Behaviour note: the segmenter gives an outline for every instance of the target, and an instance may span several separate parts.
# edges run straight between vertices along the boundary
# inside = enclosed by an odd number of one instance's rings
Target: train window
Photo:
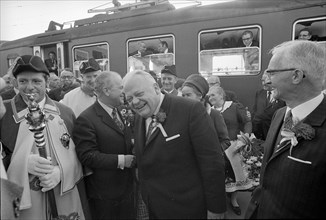
[[[73,55],[73,70],[77,78],[80,74],[79,67],[81,63],[81,62],[86,61],[90,58],[94,58],[99,64],[102,71],[109,70],[109,47],[108,43],[103,43],[91,44],[73,47],[72,51]]]
[[[128,66],[128,71],[132,71],[138,69],[149,71],[153,71],[159,78],[162,69],[166,65],[170,65],[175,64],[175,39],[173,35],[162,35],[158,36],[148,37],[144,38],[130,39],[127,42]]]
[[[199,71],[205,78],[209,75],[222,75],[226,76],[231,75],[249,75],[258,74],[261,69],[261,27],[257,25],[252,26],[240,27],[233,28],[221,29],[207,30],[200,32],[198,41],[199,45]]]
[[[324,44],[326,47],[326,17],[317,17],[319,18],[301,19],[299,20],[294,23],[293,28],[293,34],[292,39],[294,40],[298,39],[303,40],[317,41],[316,42]]]

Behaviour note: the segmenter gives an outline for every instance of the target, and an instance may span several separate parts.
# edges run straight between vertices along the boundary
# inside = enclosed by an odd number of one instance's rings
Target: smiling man
[[[175,95],[178,95],[178,91],[175,89],[175,85],[177,81],[177,76],[175,64],[170,66],[166,66],[162,69],[161,74],[162,91],[163,93],[167,93]]]
[[[48,197],[45,192],[53,189],[58,214],[64,218],[72,217],[85,219],[80,197],[77,187],[77,183],[82,180],[82,168],[77,158],[73,141],[69,137],[72,131],[74,121],[75,117],[71,109],[50,99],[46,94],[46,86],[49,75],[49,72],[39,56],[24,55],[17,59],[13,71],[13,75],[17,80],[19,93],[12,99],[7,101],[5,104],[7,110],[0,122],[1,130],[1,140],[3,144],[5,153],[4,162],[7,169],[8,176],[8,180],[24,187],[20,205],[21,212],[20,219],[48,219],[49,213],[54,216],[54,210],[47,200]],[[29,111],[28,107],[30,100],[28,98],[32,93],[40,109],[44,112],[46,119],[44,122],[45,126],[43,131],[44,136],[47,160],[40,156],[38,149],[40,141],[36,147],[34,133],[29,129],[35,125],[28,126],[25,116]],[[68,145],[60,141],[63,136],[68,137]],[[40,183],[36,184],[39,179]]]
[[[224,162],[219,141],[211,120],[204,107],[200,102],[168,94],[162,94],[160,89],[154,78],[147,72],[139,70],[127,73],[123,80],[123,91],[129,104],[136,113],[135,126],[135,146],[139,180],[142,197],[148,208],[150,219],[184,219],[223,218],[226,210],[226,202],[224,168]]]
[[[326,150],[326,97],[322,92],[326,71],[325,59],[326,55],[324,46],[310,41],[290,41],[281,44],[272,49],[272,56],[266,72],[271,82],[274,98],[284,100],[287,105],[275,112],[264,146],[264,155],[260,178],[260,185],[255,190],[246,215],[247,218],[268,219],[295,219],[299,218],[320,219],[324,216],[326,190],[325,186],[326,178],[326,164],[325,160]],[[291,140],[285,138],[289,133]]]
[[[101,71],[100,67],[96,60],[94,58],[90,58],[88,61],[82,62],[79,68],[80,70],[83,81],[80,87],[78,87],[65,94],[63,99],[60,102],[71,108],[77,117],[79,116],[81,112],[82,112],[96,101],[96,97],[94,92],[95,88],[95,80],[98,75]]]

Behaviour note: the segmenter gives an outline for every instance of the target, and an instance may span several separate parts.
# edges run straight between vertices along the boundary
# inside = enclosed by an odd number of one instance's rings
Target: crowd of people
[[[235,92],[224,89],[218,76],[203,77],[199,74],[191,74],[185,79],[179,79],[175,64],[162,68],[160,80],[144,70],[131,71],[124,75],[111,71],[102,71],[94,58],[82,62],[80,66],[82,81],[78,83],[70,69],[63,69],[59,75],[51,75],[47,64],[38,56],[24,55],[17,58],[12,68],[10,79],[0,81],[1,89],[11,83],[10,88],[2,92],[0,97],[1,179],[1,219],[174,219],[228,219],[227,202],[231,205],[232,210],[237,216],[245,213],[245,217],[253,219],[306,218],[322,218],[326,179],[324,154],[326,138],[326,98],[324,93],[326,76],[325,50],[315,42],[300,40],[285,42],[273,48],[268,68],[262,75],[262,89],[257,91],[252,113],[239,101]],[[257,187],[249,177],[244,165],[242,151],[251,146],[249,137],[253,134],[263,141],[264,153],[259,183]],[[240,207],[237,196],[239,191],[253,191],[248,209]],[[161,52],[166,51],[165,44],[161,41]],[[49,90],[50,83],[55,86]]]

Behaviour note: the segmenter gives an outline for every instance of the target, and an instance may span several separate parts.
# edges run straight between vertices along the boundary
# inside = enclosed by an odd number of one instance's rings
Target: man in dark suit
[[[147,47],[145,43],[141,41],[142,42],[138,42],[138,50],[130,53],[129,56],[143,57],[154,53],[154,49],[150,48]]]
[[[123,124],[120,114],[116,108],[121,105],[122,83],[121,76],[115,72],[102,72],[97,77],[95,81],[95,89],[98,99],[94,104],[89,107],[77,118],[73,133],[73,137],[76,144],[76,149],[77,155],[82,164],[94,171],[91,175],[86,177],[86,185],[89,202],[93,219],[105,220],[106,219],[133,219],[133,193],[132,189],[133,183],[131,168],[134,166],[135,158],[132,154],[132,150],[131,139],[128,132],[128,127]]]
[[[275,100],[273,97],[271,84],[269,77],[268,78],[266,71],[261,78],[263,88],[260,90],[256,92],[255,98],[255,102],[253,108],[252,120],[253,128],[253,132],[257,138],[264,140],[265,140],[269,129],[272,117],[276,110],[284,106],[285,106],[285,102],[281,100]]]
[[[49,72],[54,72],[57,76],[58,74],[58,64],[56,59],[56,55],[55,52],[51,51],[48,53],[48,57],[50,57],[44,61],[46,66],[47,67]]]
[[[150,219],[183,219],[223,218],[226,210],[226,203],[224,167],[224,162],[219,141],[210,119],[204,107],[200,102],[168,94],[162,94],[158,85],[150,74],[138,69],[137,71],[127,73],[123,80],[124,91],[127,101],[137,114],[135,122],[135,145],[139,180],[142,197],[148,208]]]
[[[255,47],[253,46],[259,47],[259,42],[253,39],[253,37],[254,37],[252,32],[253,31],[247,30],[243,32],[239,43],[238,47]]]
[[[274,97],[286,101],[286,107],[279,109],[274,117],[264,145],[264,155],[260,179],[260,184],[254,192],[246,214],[246,218],[270,219],[293,219],[297,218],[310,219],[322,219],[325,215],[326,183],[326,162],[325,158],[326,152],[326,96],[321,93],[326,71],[325,66],[326,51],[318,44],[310,41],[289,41],[275,47],[272,51],[273,56],[266,71],[271,80],[271,85],[274,90]]]

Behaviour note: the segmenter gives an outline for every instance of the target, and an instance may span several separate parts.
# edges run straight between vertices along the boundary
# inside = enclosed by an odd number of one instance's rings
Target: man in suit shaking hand
[[[135,145],[139,179],[142,197],[148,209],[150,219],[186,219],[223,218],[226,210],[226,199],[224,179],[224,162],[219,141],[210,119],[204,107],[200,102],[168,94],[162,94],[158,85],[152,76],[148,73],[140,70],[127,73],[123,80],[123,90],[126,96],[126,100],[137,114],[135,121]]]
[[[285,100],[286,106],[275,112],[264,146],[264,155],[260,179],[260,184],[254,192],[246,214],[246,218],[271,219],[321,218],[325,215],[326,181],[326,162],[325,158],[326,152],[326,99],[322,91],[326,70],[325,60],[326,52],[322,45],[308,41],[289,41],[275,47],[272,51],[272,57],[266,72],[271,80],[271,84],[276,99]]]
[[[131,169],[135,163],[135,159],[132,153],[132,149],[131,140],[128,136],[128,127],[123,125],[121,116],[117,109],[122,103],[122,80],[120,75],[115,72],[101,72],[95,80],[95,89],[98,99],[94,104],[89,107],[77,118],[73,133],[74,140],[76,141],[76,149],[77,155],[82,164],[89,168],[94,172],[86,178],[87,193],[93,219],[105,220],[106,219],[133,219],[133,194],[132,190],[133,182]]]

